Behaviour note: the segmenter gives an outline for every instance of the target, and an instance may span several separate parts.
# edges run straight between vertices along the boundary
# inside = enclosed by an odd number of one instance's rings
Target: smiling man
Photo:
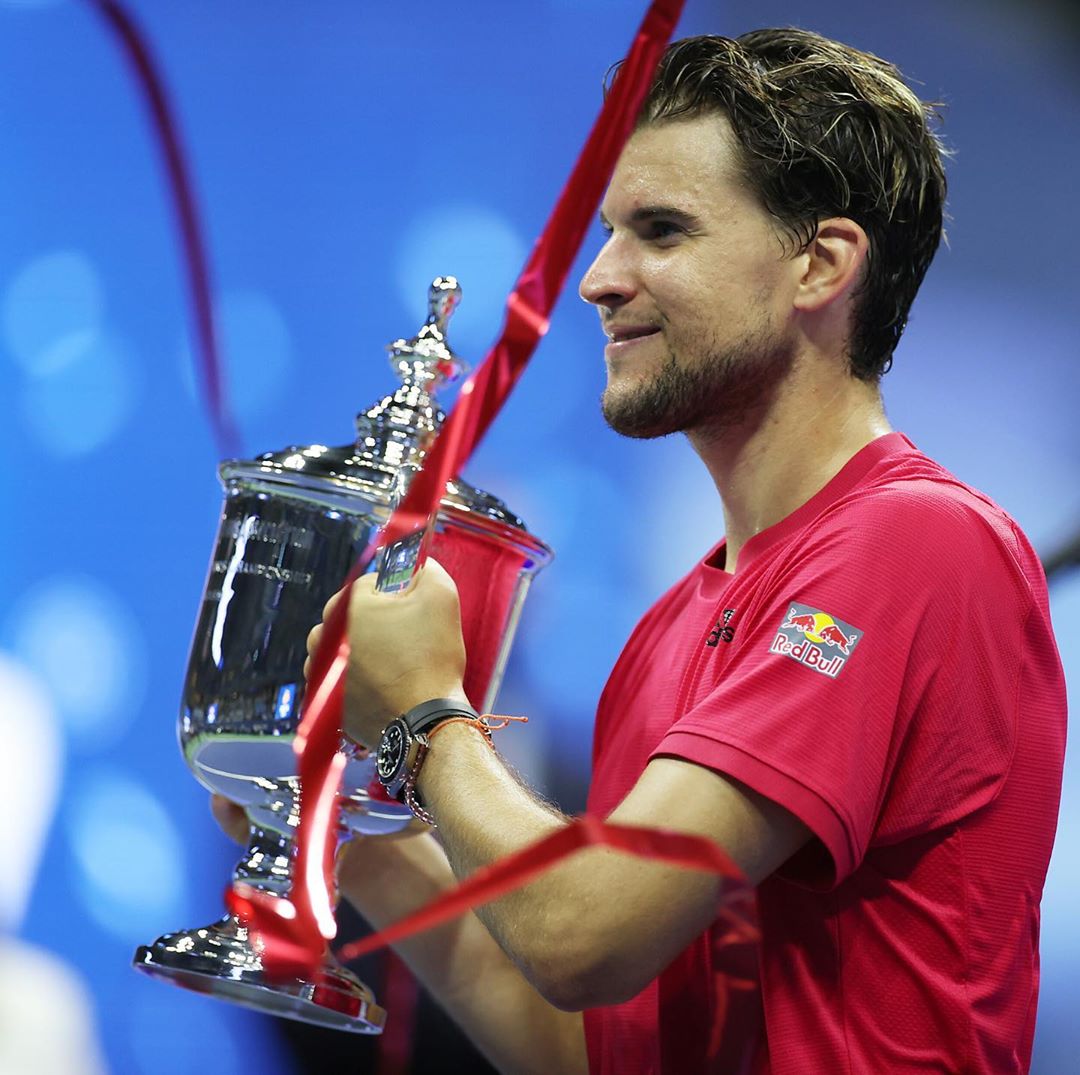
[[[700,833],[723,847],[757,890],[759,991],[735,993],[718,879],[592,850],[468,918],[402,945],[403,956],[496,1065],[507,1071],[618,1073],[753,1071],[777,1074],[1027,1071],[1037,998],[1039,901],[1055,828],[1064,738],[1064,691],[1039,563],[1017,526],[998,508],[932,462],[887,424],[878,387],[941,235],[945,182],[930,115],[889,63],[808,32],[783,30],[685,40],[670,47],[601,207],[607,240],[580,285],[607,335],[604,414],[615,431],[639,438],[683,432],[713,478],[724,510],[726,537],[644,615],[612,672],[598,709],[590,810],[619,822]],[[404,778],[439,826],[436,835],[392,842],[368,841],[342,865],[342,891],[379,927],[425,902],[462,876],[567,824],[505,768],[471,715],[461,684],[465,658],[453,583],[432,563],[405,597],[380,596],[359,583],[352,594],[347,733],[373,749],[394,717],[431,742]]]
[[[737,175],[738,147],[728,121],[721,115],[682,118],[639,130],[622,155],[600,217],[611,239],[582,282],[582,296],[598,306],[608,342],[605,351],[609,380],[603,399],[603,414],[614,430],[630,436],[649,437],[707,427],[713,430],[741,426],[791,370],[791,345],[782,338],[790,295],[780,290],[786,265],[775,221]]]

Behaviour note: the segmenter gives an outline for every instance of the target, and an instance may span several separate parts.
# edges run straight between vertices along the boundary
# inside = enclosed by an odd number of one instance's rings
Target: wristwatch
[[[479,715],[467,702],[446,698],[439,698],[422,703],[390,722],[384,730],[377,749],[376,766],[378,778],[390,796],[406,804],[417,814],[419,805],[415,799],[415,783],[428,747],[427,733],[444,720],[463,717],[478,721]]]

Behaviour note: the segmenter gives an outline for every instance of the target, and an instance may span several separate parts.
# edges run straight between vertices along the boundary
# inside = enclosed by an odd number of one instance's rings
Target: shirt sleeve
[[[1007,772],[1015,738],[1016,698],[1024,624],[1032,601],[1012,546],[1016,538],[1006,517],[993,517],[932,487],[888,491],[842,505],[816,521],[802,542],[787,548],[770,564],[731,622],[733,637],[709,681],[696,687],[684,716],[675,723],[652,756],[678,756],[729,775],[790,810],[818,838],[781,871],[790,878],[819,888],[838,884],[857,867],[871,844],[895,842],[952,822],[993,800]]]

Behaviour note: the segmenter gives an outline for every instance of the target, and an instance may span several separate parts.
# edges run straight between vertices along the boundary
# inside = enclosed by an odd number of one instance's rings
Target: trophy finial
[[[446,327],[449,320],[461,299],[462,290],[456,277],[450,276],[439,276],[434,279],[429,288],[429,315],[427,325],[434,325],[445,335]]]
[[[454,276],[438,276],[430,285],[428,295],[429,314],[425,323],[411,340],[399,339],[388,345],[391,364],[405,383],[422,384],[431,391],[455,380],[468,370],[468,366],[450,347],[446,339],[446,329],[449,320],[460,301],[462,289]]]

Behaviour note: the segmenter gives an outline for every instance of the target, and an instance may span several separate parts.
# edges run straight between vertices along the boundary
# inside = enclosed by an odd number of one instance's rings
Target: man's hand
[[[211,812],[224,833],[238,844],[245,846],[248,839],[250,824],[245,811],[242,807],[221,795],[213,793],[210,800]]]
[[[457,591],[452,578],[435,560],[429,559],[409,589],[401,594],[381,594],[374,591],[374,575],[365,575],[353,585],[349,614],[350,659],[346,681],[344,732],[365,747],[375,747],[385,726],[397,716],[432,698],[450,698],[467,701],[462,685],[466,661]],[[308,635],[305,675],[310,672],[311,657],[318,645],[325,624],[320,624]],[[330,599],[324,610],[324,623],[343,594],[343,590]]]

